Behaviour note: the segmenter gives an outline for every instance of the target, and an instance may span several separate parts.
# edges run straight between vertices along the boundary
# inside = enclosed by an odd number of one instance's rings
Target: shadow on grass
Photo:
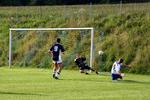
[[[77,81],[88,82],[92,82],[105,83],[111,83],[115,81],[112,81],[111,79],[109,80],[104,80],[106,79],[100,80],[102,79],[95,79],[97,80],[93,79],[63,79],[61,80],[73,81]],[[133,80],[118,80],[120,81],[116,81],[114,82],[116,83],[129,84],[146,84],[144,85],[149,84],[150,84],[150,82],[139,81]]]
[[[82,81],[82,82],[87,81],[90,82],[88,81],[98,82],[102,82],[100,80],[96,80],[92,79],[94,80],[88,79],[63,79],[61,80],[73,81]]]
[[[64,80],[69,81],[73,81],[78,82],[76,81],[81,82],[95,82],[102,83],[107,82],[111,82],[111,80],[112,79],[108,80],[97,78],[91,79],[93,78],[87,79],[89,78],[72,78],[74,79],[68,78],[69,79],[66,78],[64,79],[60,79],[63,81]]]
[[[0,91],[0,94],[4,94],[17,95],[32,95],[36,96],[34,95],[39,96],[50,96],[45,94],[40,94],[28,93],[22,93],[10,92],[4,92]]]
[[[135,80],[121,80],[118,82],[127,83],[131,83],[144,84],[150,84],[150,82],[139,81]]]

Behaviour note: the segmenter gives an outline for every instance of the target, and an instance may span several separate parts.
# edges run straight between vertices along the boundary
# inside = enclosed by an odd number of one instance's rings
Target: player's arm
[[[132,66],[125,64],[124,65],[124,66],[130,68]]]
[[[61,46],[61,50],[62,54],[64,54],[65,50],[63,46]]]
[[[74,61],[77,66],[78,64],[77,57],[76,59],[75,57]]]
[[[53,54],[54,53],[50,50],[48,50],[49,55],[51,55],[52,57]]]
[[[121,65],[125,68],[131,68],[131,66],[126,64],[123,64]]]
[[[64,54],[64,52],[61,53]]]
[[[53,46],[49,49],[48,53],[51,55],[53,55]]]

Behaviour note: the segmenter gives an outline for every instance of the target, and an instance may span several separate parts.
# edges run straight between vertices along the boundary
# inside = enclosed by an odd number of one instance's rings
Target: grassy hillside
[[[126,74],[126,75],[123,81],[118,81],[112,82],[109,73],[102,73],[99,75],[92,74],[90,75],[81,74],[77,71],[71,70],[63,70],[62,74],[61,75],[61,79],[59,80],[52,79],[52,71],[47,69],[22,68],[13,68],[11,69],[2,67],[1,69],[0,67],[0,96],[2,100],[46,100],[50,99],[55,100],[99,100],[114,100],[118,99],[123,100],[149,100],[150,98],[150,80],[149,75],[140,75]]]
[[[125,57],[125,63],[131,65],[131,68],[127,71],[137,73],[150,73],[150,51],[149,53],[150,45],[150,18],[149,3],[145,4],[133,4],[123,5],[121,9],[119,5],[101,5],[87,6],[89,5],[81,6],[55,6],[47,7],[49,6],[39,7],[0,7],[0,65],[8,65],[8,54],[9,32],[9,28],[12,27],[16,28],[23,27],[30,27],[34,28],[41,27],[94,27],[95,29],[94,44],[94,67],[102,71],[110,71],[111,66],[114,61],[121,57]],[[74,66],[73,61],[76,52],[80,52],[81,54],[86,56],[89,61],[90,39],[90,33],[87,31],[51,31],[38,32],[32,31],[29,32],[17,31],[13,33],[13,65],[25,66],[48,67],[51,65],[51,59],[47,53],[49,47],[54,41],[56,37],[61,37],[64,45],[66,49],[66,53],[63,57],[65,66],[69,66],[70,69]],[[103,50],[105,54],[101,57],[97,54],[98,50]]]

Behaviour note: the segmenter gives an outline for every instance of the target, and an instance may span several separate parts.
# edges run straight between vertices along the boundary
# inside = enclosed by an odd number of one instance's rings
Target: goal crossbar
[[[20,30],[24,31],[28,31],[26,30],[33,31],[38,31],[42,30],[43,31],[47,31],[52,30],[50,31],[63,30],[93,30],[93,28],[89,27],[85,28],[12,28],[8,29],[11,31],[16,30],[20,31],[18,30],[22,31]]]
[[[65,30],[69,30],[67,31],[72,30],[90,30],[91,32],[91,41],[90,56],[90,67],[92,67],[93,63],[93,54],[94,40],[94,28],[92,27],[85,27],[83,28],[10,28],[9,31],[9,68],[11,68],[12,58],[12,31],[54,31],[63,30],[61,31]]]

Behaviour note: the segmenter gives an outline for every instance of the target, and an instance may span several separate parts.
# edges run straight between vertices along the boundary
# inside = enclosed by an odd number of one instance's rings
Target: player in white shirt
[[[121,70],[120,72],[122,64],[124,60],[121,58],[122,59],[118,59],[120,60],[115,62],[114,63],[111,70],[112,78],[112,80],[123,79],[121,78],[125,75],[122,73],[121,74]]]

